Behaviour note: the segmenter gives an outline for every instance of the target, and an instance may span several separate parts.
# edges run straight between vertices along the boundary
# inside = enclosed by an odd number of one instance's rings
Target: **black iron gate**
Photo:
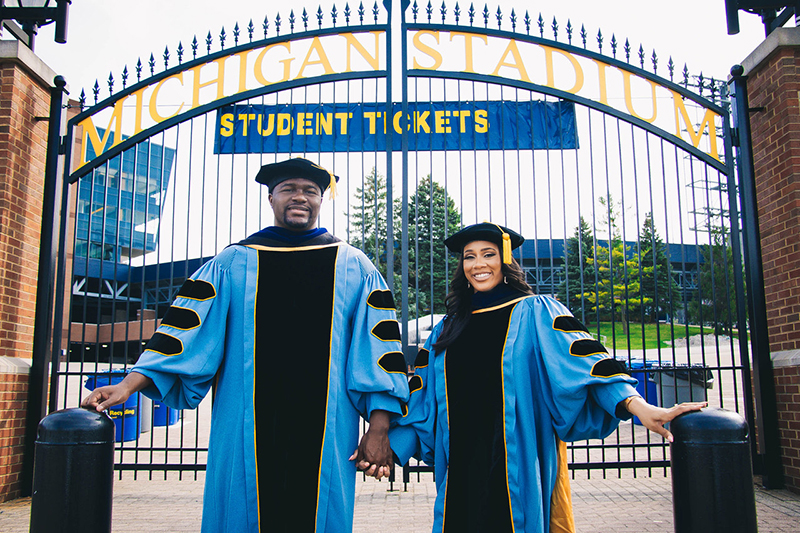
[[[260,165],[292,156],[308,156],[343,177],[337,196],[322,210],[321,225],[364,250],[383,272],[398,298],[403,347],[409,360],[444,311],[443,299],[455,259],[445,251],[441,240],[462,226],[487,219],[519,230],[527,239],[517,255],[535,292],[559,297],[616,356],[630,365],[648,402],[666,405],[691,399],[738,411],[752,421],[747,320],[727,85],[703,78],[628,43],[531,15],[444,5],[437,9],[387,1],[380,6],[294,12],[177,47],[108,79],[106,91],[96,84],[89,96],[81,93],[82,112],[69,123],[65,207],[62,213],[65,242],[59,273],[66,297],[56,307],[50,410],[77,405],[89,385],[131,367],[186,277],[226,246],[272,223],[266,195],[252,180]],[[122,410],[117,453],[118,470],[195,471],[205,468],[211,398],[192,412],[175,413],[141,401]],[[605,440],[571,444],[573,469],[666,468],[669,448],[633,421]],[[398,31],[400,48],[391,44]]]

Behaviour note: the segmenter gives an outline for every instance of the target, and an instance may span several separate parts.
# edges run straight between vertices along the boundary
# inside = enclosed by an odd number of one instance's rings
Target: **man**
[[[391,469],[392,457],[387,435],[390,414],[399,414],[408,396],[405,367],[392,297],[383,279],[364,254],[316,226],[325,189],[336,184],[336,176],[307,160],[299,158],[263,166],[255,180],[268,186],[275,224],[224,250],[187,280],[131,373],[120,384],[96,389],[81,405],[101,411],[124,400],[138,390],[177,409],[195,408],[211,387],[215,388],[203,514],[203,532],[242,531],[342,532],[352,530],[355,466],[347,458],[356,447],[359,415],[369,420],[370,427],[352,458],[360,464],[380,465],[367,471],[379,478]]]

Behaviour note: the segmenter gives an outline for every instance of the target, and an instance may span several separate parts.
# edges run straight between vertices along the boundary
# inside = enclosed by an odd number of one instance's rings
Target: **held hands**
[[[671,443],[673,442],[673,435],[663,426],[681,414],[693,411],[698,411],[702,408],[708,406],[707,402],[688,402],[676,405],[670,408],[663,408],[654,406],[647,403],[642,397],[635,397],[628,403],[627,408],[629,412],[637,417],[646,428],[662,436]]]
[[[348,460],[355,461],[357,469],[379,480],[383,477],[388,477],[393,467],[393,456],[388,437],[389,419],[389,412],[377,410],[371,414],[369,428],[361,440],[357,449]]]

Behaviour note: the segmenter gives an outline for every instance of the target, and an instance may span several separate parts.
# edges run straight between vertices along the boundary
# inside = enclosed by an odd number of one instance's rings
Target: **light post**
[[[38,32],[39,27],[55,22],[55,41],[59,43],[66,43],[68,11],[71,0],[0,0],[0,21],[15,37],[24,43],[32,50],[34,49],[35,36]],[[17,25],[13,21],[20,23],[21,27]]]

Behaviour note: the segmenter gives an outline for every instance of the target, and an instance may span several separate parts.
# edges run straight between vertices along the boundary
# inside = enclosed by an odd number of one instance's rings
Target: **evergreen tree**
[[[383,276],[387,275],[386,258],[387,226],[386,191],[386,182],[385,177],[377,172],[375,167],[365,178],[363,187],[358,187],[354,195],[357,201],[351,206],[350,219],[350,244],[362,250],[375,265]]]
[[[415,317],[417,307],[419,315],[445,314],[445,298],[448,292],[449,281],[457,265],[458,259],[454,254],[448,254],[443,241],[461,228],[461,216],[454,201],[438,183],[432,181],[430,174],[420,181],[416,191],[410,198],[408,210],[409,274],[410,301],[415,288],[417,299],[409,315],[411,319]]]
[[[650,322],[657,321],[660,315],[667,313],[673,313],[682,307],[680,299],[682,293],[679,286],[672,276],[672,269],[667,248],[654,226],[652,213],[647,213],[640,234],[640,249],[635,258],[641,269],[641,285],[642,297],[649,300],[650,304],[639,310],[643,321]]]
[[[409,277],[408,307],[405,317],[411,319],[428,314],[443,314],[445,310],[444,302],[449,286],[449,280],[457,266],[457,257],[452,254],[447,255],[443,242],[445,238],[459,230],[461,226],[461,217],[452,198],[447,195],[444,189],[428,176],[421,181],[415,193],[411,196],[408,207]],[[386,258],[387,227],[386,220],[386,179],[373,168],[365,180],[363,187],[357,188],[355,194],[356,201],[350,208],[350,243],[363,250],[385,278],[387,273]],[[395,199],[393,209],[393,222],[395,233],[394,274],[395,302],[399,312],[401,304],[401,279],[402,257],[400,251],[402,232],[400,199]]]
[[[735,295],[730,288],[734,283],[734,265],[732,249],[729,244],[729,239],[725,239],[723,234],[718,230],[712,233],[712,244],[700,246],[702,261],[699,266],[699,289],[697,297],[688,303],[688,313],[691,321],[698,324],[709,324],[713,326],[716,333],[730,335],[737,320]]]
[[[579,217],[579,222],[575,229],[574,236],[567,239],[564,252],[565,270],[565,278],[558,287],[557,296],[560,301],[569,308],[574,315],[585,322],[587,318],[586,314],[590,307],[583,294],[595,285],[594,269],[589,265],[589,260],[594,258],[594,240],[588,224],[583,217]]]

